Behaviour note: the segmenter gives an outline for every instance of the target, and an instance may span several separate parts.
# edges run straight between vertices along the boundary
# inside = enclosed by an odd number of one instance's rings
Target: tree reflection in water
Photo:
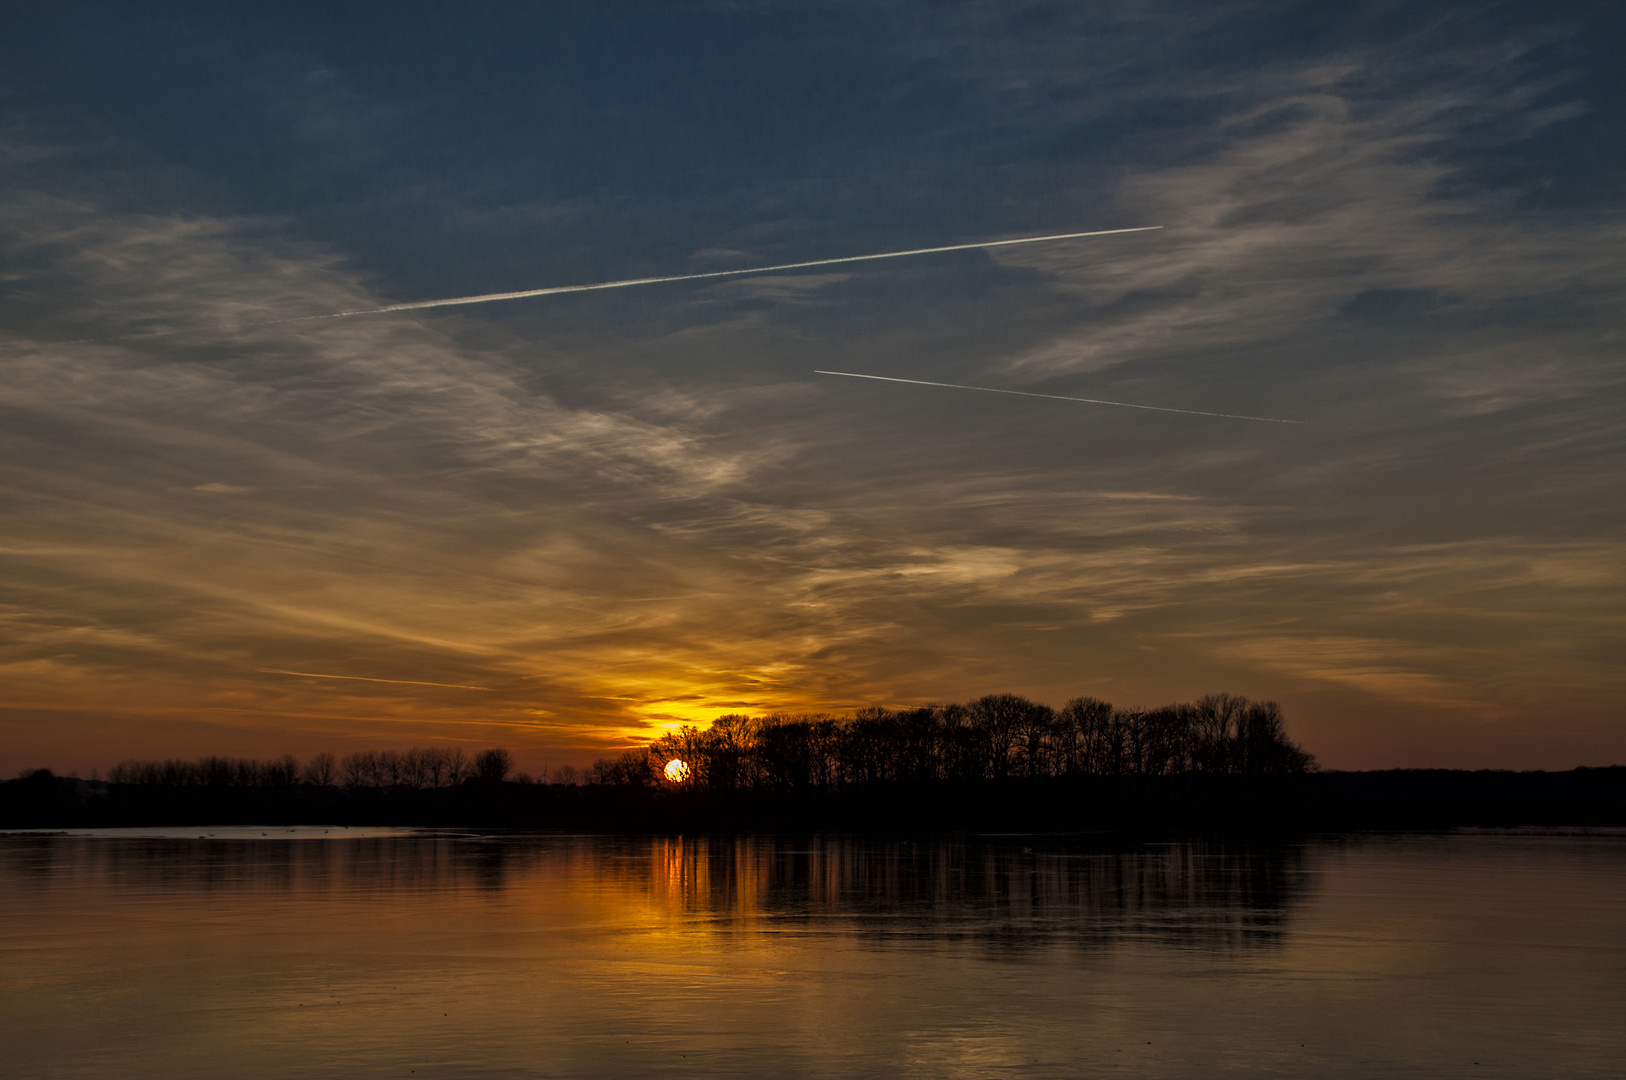
[[[1316,879],[1314,850],[1290,843],[1202,840],[1133,844],[1051,837],[935,838],[893,839],[764,836],[634,837],[434,835],[348,839],[281,839],[275,830],[244,830],[211,838],[15,838],[2,848],[4,875],[22,887],[66,884],[63,874],[84,884],[182,895],[202,891],[310,898],[403,899],[422,893],[502,893],[522,902],[525,892],[611,892],[622,898],[637,897],[647,915],[717,932],[848,933],[882,945],[906,945],[911,939],[966,939],[1012,954],[1064,941],[1089,950],[1131,939],[1218,950],[1271,945]]]
[[[1314,879],[1313,856],[1294,845],[1188,841],[1116,847],[1060,843],[1050,838],[877,841],[841,838],[745,838],[673,838],[650,841],[648,887],[664,892],[687,915],[728,923],[769,923],[780,931],[828,929],[834,924],[882,941],[953,938],[978,939],[1014,951],[1067,938],[1091,948],[1134,937],[1191,947],[1227,948],[1270,944]]]

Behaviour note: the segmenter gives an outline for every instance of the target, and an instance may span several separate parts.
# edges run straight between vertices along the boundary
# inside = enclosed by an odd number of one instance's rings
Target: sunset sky
[[[1058,706],[1079,694],[1148,707],[1222,690],[1282,702],[1292,734],[1327,766],[1566,767],[1626,763],[1626,95],[1619,58],[1626,17],[1616,4],[1024,3],[278,4],[62,4],[8,4],[0,58],[0,768],[104,769],[124,757],[298,754],[417,744],[512,747],[522,768],[574,763],[728,712],[841,711],[1018,692]],[[1155,225],[1157,231],[468,306],[301,322],[302,316],[480,293],[710,271],[1055,233]],[[1286,425],[814,375],[816,368],[1304,422]]]

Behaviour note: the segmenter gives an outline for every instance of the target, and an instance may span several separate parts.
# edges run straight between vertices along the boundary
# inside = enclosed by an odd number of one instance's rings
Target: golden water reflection
[[[1626,1048],[1615,1019],[1626,1012],[1626,836],[1476,836],[1273,844],[1120,844],[1037,838],[872,841],[846,838],[377,836],[359,839],[0,837],[2,1059],[27,1076],[703,1075],[914,1076],[1056,1075],[1126,1070],[1142,1075],[1536,1075],[1608,1075]]]

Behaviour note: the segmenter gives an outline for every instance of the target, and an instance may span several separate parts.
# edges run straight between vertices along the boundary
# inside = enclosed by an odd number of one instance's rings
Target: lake
[[[794,1077],[1621,1076],[1626,1060],[1626,831],[1325,838],[1293,843],[1134,843],[1087,837],[910,838],[489,836],[308,828],[0,836],[1,1061],[10,1077],[489,1077],[787,1076]]]

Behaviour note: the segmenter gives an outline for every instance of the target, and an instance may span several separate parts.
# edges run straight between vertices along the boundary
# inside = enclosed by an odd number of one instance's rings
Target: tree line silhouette
[[[507,749],[493,748],[471,756],[460,748],[415,747],[405,750],[373,750],[353,752],[341,758],[326,752],[313,756],[302,768],[291,754],[267,761],[211,756],[193,760],[123,761],[108,771],[108,783],[151,786],[264,788],[287,787],[303,783],[319,787],[341,786],[352,789],[398,789],[423,790],[458,786],[468,782],[499,783],[508,780],[514,769],[514,756]]]
[[[687,725],[650,744],[595,763],[589,773],[591,782],[613,786],[660,787],[667,763],[675,758],[689,765],[688,785],[711,790],[776,790],[825,789],[896,782],[996,780],[1076,776],[1149,777],[1200,773],[1238,775],[1293,774],[1315,770],[1314,758],[1288,738],[1278,704],[1223,693],[1153,709],[1120,709],[1092,697],[1073,698],[1059,711],[1015,694],[990,694],[964,704],[934,705],[898,710],[866,708],[848,717],[774,715],[763,717],[724,715],[704,730]]]
[[[535,778],[514,773],[514,756],[506,750],[467,751],[439,746],[258,760],[212,756],[192,760],[124,761],[109,771],[106,783],[32,770],[0,784],[0,828],[304,824],[527,828],[628,832],[981,831],[1047,832],[1103,829],[1188,831],[1626,824],[1626,766],[1529,773],[1442,770],[1324,771],[1288,737],[1278,705],[1224,694],[1155,709],[1118,709],[1092,698],[1075,698],[1059,710],[1007,693],[965,703],[902,709],[869,708],[844,716],[723,716],[706,728],[685,727],[581,771],[563,765]]]
[[[1154,709],[1120,709],[1092,697],[1073,698],[1059,711],[1016,694],[989,694],[967,703],[899,709],[865,708],[845,717],[818,715],[722,716],[705,729],[687,725],[645,746],[600,760],[582,774],[568,765],[554,770],[554,783],[657,789],[676,786],[704,790],[826,790],[904,782],[1001,780],[1075,776],[1150,777],[1193,774],[1262,775],[1313,772],[1315,759],[1288,738],[1279,705],[1224,693]],[[498,747],[470,755],[460,748],[414,747],[403,750],[364,750],[343,755],[319,753],[302,765],[290,755],[265,761],[225,757],[119,762],[106,775],[111,784],[189,788],[273,788],[300,785],[354,790],[433,790],[471,783],[536,782],[537,778],[514,773],[513,753]],[[688,765],[680,786],[667,780],[664,767],[675,758]]]

